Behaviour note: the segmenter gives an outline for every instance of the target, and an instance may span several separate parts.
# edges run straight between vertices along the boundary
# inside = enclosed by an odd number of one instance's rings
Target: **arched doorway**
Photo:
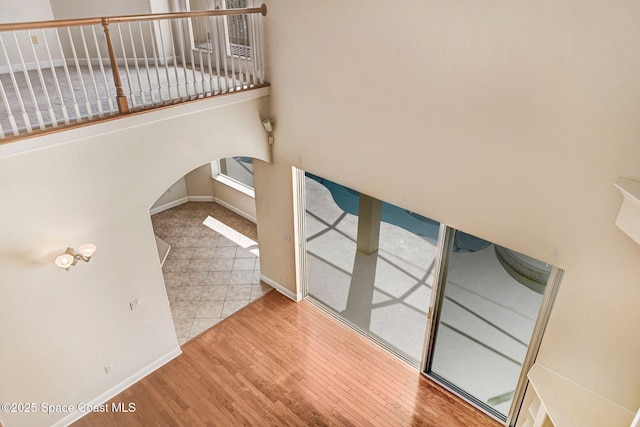
[[[252,170],[252,159],[248,157],[232,157],[205,164],[191,171],[168,188],[153,206],[150,212],[154,233],[158,242],[159,255],[168,299],[179,344],[183,344],[268,292],[271,288],[260,281],[260,270],[254,196],[253,190],[247,177]],[[234,178],[236,170],[244,174],[242,183]]]

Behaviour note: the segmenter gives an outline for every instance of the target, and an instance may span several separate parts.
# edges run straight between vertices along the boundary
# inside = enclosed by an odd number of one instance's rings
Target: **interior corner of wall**
[[[272,287],[277,291],[295,302],[298,302],[302,300],[302,295],[298,292],[294,292],[290,290],[283,285],[266,276],[261,273],[260,280]]]

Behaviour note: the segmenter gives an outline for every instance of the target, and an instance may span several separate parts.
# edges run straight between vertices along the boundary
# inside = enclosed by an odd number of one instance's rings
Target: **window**
[[[223,183],[253,197],[254,197],[253,165],[251,157],[228,157],[211,163],[212,177],[218,181]]]

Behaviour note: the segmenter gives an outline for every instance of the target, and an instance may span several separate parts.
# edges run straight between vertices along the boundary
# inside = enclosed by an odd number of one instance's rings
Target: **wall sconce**
[[[262,121],[263,126],[268,133],[269,133],[268,137],[268,141],[271,146],[274,142],[274,138],[272,134],[273,130],[273,121],[269,118],[267,118]]]
[[[73,266],[80,260],[85,262],[89,262],[94,253],[96,249],[95,244],[87,243],[82,245],[76,250],[70,247],[66,250],[65,254],[58,256],[55,260],[55,264],[61,268],[63,268],[68,271]]]

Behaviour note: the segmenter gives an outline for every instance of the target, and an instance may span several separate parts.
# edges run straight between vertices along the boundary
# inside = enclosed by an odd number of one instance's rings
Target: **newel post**
[[[114,79],[114,83],[116,88],[116,100],[120,114],[129,113],[128,102],[123,90],[114,49],[110,35],[109,24],[109,18],[102,18],[102,25],[104,29],[105,36],[108,49],[111,67]]]

